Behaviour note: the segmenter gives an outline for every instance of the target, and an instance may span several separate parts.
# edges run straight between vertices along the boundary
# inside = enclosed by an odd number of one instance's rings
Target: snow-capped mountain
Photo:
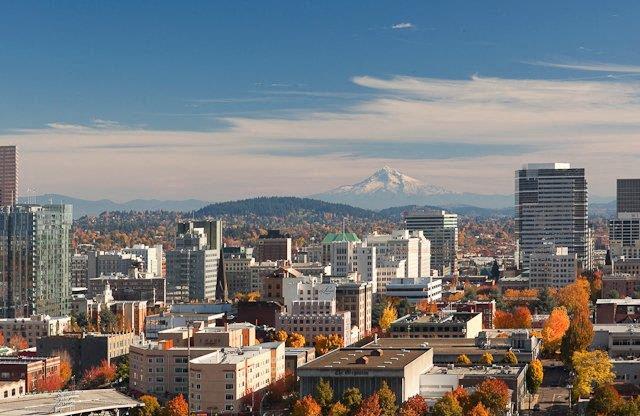
[[[406,205],[431,205],[444,207],[454,205],[470,205],[488,208],[501,208],[513,204],[513,197],[506,195],[485,195],[461,193],[451,191],[436,185],[428,184],[404,174],[389,166],[384,166],[369,177],[355,184],[341,186],[323,193],[312,195],[310,197],[330,202],[336,202],[369,209],[381,209]]]
[[[404,174],[395,169],[388,166],[385,166],[369,177],[355,184],[342,186],[327,192],[327,194],[336,195],[344,194],[365,195],[370,195],[384,193],[396,195],[434,195],[449,194],[454,193],[443,188],[434,185],[426,184],[419,180]]]

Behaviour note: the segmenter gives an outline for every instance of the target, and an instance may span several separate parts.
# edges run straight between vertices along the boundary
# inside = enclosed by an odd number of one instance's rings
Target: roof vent
[[[383,356],[383,350],[381,349],[375,349],[371,351],[371,356]]]
[[[362,357],[357,358],[355,362],[357,363],[355,364],[367,364],[369,360],[368,357],[364,356],[360,356]]]

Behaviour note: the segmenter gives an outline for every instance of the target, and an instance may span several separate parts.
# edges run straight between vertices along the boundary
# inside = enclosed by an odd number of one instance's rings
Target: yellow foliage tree
[[[335,349],[340,348],[344,345],[344,340],[337,334],[332,334],[328,336],[323,335],[319,335],[314,338],[314,344],[317,356],[323,355],[330,351]]]
[[[458,364],[467,365],[471,365],[472,363],[472,362],[467,355],[463,354],[462,354],[457,357],[456,362]]]
[[[596,350],[592,351],[577,351],[573,353],[572,360],[573,368],[576,375],[573,391],[573,395],[574,399],[581,397],[589,397],[592,391],[592,387],[597,387],[614,381],[615,375],[612,370],[612,364],[607,353],[601,350]]]
[[[281,342],[286,342],[288,338],[288,336],[287,332],[283,330],[280,330],[276,332],[275,336],[275,340]]]
[[[479,364],[486,365],[492,365],[494,360],[494,359],[491,353],[487,352],[483,353],[479,361]]]
[[[562,338],[570,326],[570,319],[565,307],[556,307],[551,312],[543,327],[541,334],[545,351],[552,354],[556,353],[560,348]]]
[[[379,322],[380,327],[383,331],[387,331],[390,327],[392,322],[398,319],[397,313],[397,309],[392,305],[388,304],[384,309],[380,317]]]
[[[588,305],[590,298],[590,284],[586,278],[578,278],[575,282],[558,290],[555,296],[556,301],[559,306],[563,306],[567,309],[568,313],[572,315],[579,312],[584,312],[588,315]]]
[[[299,348],[303,347],[306,343],[305,337],[302,334],[298,333],[293,333],[291,334],[290,334],[286,342],[286,346],[295,348]]]

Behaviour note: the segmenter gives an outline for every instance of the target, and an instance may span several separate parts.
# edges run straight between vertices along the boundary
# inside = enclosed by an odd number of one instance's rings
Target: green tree
[[[549,314],[556,306],[556,302],[554,297],[551,293],[549,288],[545,287],[539,294],[538,299],[539,299],[538,303],[539,307],[539,313],[544,313]]]
[[[618,299],[620,298],[620,294],[617,290],[613,289],[607,292],[607,298],[612,299]]]
[[[78,326],[82,329],[86,329],[89,323],[87,317],[86,313],[82,312],[80,312],[75,319]]]
[[[396,396],[394,392],[389,388],[387,383],[383,380],[380,388],[377,392],[379,399],[380,406],[382,411],[382,416],[395,416],[397,409],[396,400]]]
[[[345,390],[342,396],[341,402],[346,406],[349,411],[349,414],[353,414],[360,406],[363,399],[362,395],[360,391],[357,387],[350,387]]]
[[[493,279],[497,282],[499,280],[500,276],[500,269],[497,260],[494,259],[494,262],[493,262],[490,275],[492,279]]]
[[[544,376],[542,362],[537,359],[531,361],[527,369],[526,375],[527,387],[528,391],[532,394],[536,393],[541,385]]]
[[[316,391],[314,397],[315,401],[320,405],[322,409],[324,414],[328,414],[330,408],[333,403],[334,392],[331,386],[328,382],[321,378],[316,387]]]
[[[100,327],[101,332],[105,333],[114,331],[117,325],[117,319],[114,313],[109,309],[105,309],[100,311],[99,315]]]
[[[573,355],[576,351],[583,351],[591,344],[593,337],[593,326],[587,315],[583,312],[575,313],[568,329],[562,339],[560,350],[564,364],[571,367]]]

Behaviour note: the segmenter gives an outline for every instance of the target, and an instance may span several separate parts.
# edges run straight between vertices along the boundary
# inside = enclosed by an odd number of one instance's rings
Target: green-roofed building
[[[331,263],[333,275],[344,275],[348,272],[347,268],[351,265],[355,245],[361,242],[360,238],[353,232],[340,232],[338,233],[328,233],[322,241],[322,256],[323,264]]]

